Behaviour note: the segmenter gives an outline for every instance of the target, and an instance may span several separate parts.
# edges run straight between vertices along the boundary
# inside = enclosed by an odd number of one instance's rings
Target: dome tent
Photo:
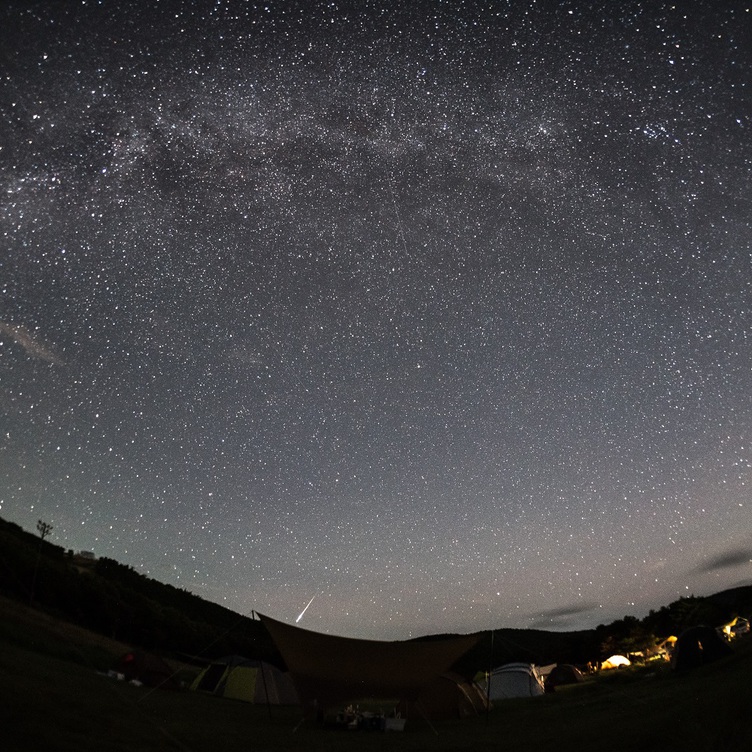
[[[143,651],[135,650],[122,655],[118,663],[117,671],[123,675],[126,681],[139,683],[153,688],[176,689],[178,685],[174,678],[175,673],[172,669],[164,660],[157,656]]]
[[[615,654],[606,659],[601,665],[601,670],[607,670],[629,666],[631,665],[631,661],[626,656]]]
[[[545,683],[545,688],[546,692],[554,692],[556,687],[561,686],[578,683],[584,681],[583,674],[575,666],[568,664],[557,664],[551,671],[546,678]]]
[[[672,665],[675,671],[683,671],[695,668],[719,659],[733,652],[729,645],[720,636],[716,630],[707,626],[695,626],[684,631],[676,641],[672,657]]]
[[[490,686],[488,690],[489,699],[494,700],[522,697],[532,697],[544,695],[544,688],[543,681],[535,666],[527,663],[517,662],[503,665],[492,670],[490,677]]]
[[[487,697],[478,685],[453,672],[449,671],[434,679],[422,689],[414,701],[402,700],[397,704],[397,711],[405,718],[417,716],[430,720],[437,720],[455,718],[465,718],[480,715],[488,709]]]
[[[261,661],[248,659],[241,656],[233,655],[219,659],[208,666],[197,676],[191,686],[193,690],[211,693],[217,696],[258,704],[291,705],[299,704],[292,681],[289,676],[270,664]]]

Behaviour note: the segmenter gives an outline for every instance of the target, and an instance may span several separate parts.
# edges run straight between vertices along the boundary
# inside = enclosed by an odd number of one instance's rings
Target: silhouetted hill
[[[205,659],[236,653],[280,663],[280,659],[266,631],[259,622],[203,599],[185,590],[161,583],[111,559],[82,559],[73,553],[29,533],[17,525],[0,518],[0,593],[101,634],[139,647],[164,653],[199,656]]]
[[[725,590],[707,597],[707,599],[717,605],[721,608],[731,612],[744,613],[748,614],[752,613],[752,586],[740,586],[735,588]]]
[[[598,659],[598,635],[596,630],[585,630],[573,632],[547,632],[542,630],[502,628],[494,630],[481,632],[478,644],[455,665],[454,670],[471,677],[477,672],[508,663],[515,662],[533,663],[537,665],[545,665],[551,663],[563,663],[584,664]],[[448,634],[419,637],[418,641],[444,638],[455,636]]]
[[[203,660],[235,653],[264,659],[282,666],[283,662],[262,624],[184,590],[157,581],[109,558],[83,558],[0,518],[0,593],[98,633],[138,647],[183,657],[198,656]],[[611,654],[633,652],[655,645],[658,640],[700,623],[718,627],[735,616],[752,614],[752,585],[730,589],[705,598],[686,597],[638,619],[632,615],[594,629],[574,632],[547,632],[542,630],[502,628],[482,633],[479,643],[455,668],[467,674],[515,660],[543,665],[556,662],[582,664],[599,661]],[[435,639],[444,635],[430,635],[418,639]]]

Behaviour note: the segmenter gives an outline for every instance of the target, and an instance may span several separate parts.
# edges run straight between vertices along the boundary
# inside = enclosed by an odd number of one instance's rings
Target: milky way
[[[51,542],[114,559],[248,615],[253,609],[291,622],[314,595],[301,626],[347,635],[385,638],[496,627],[586,628],[676,600],[750,582],[752,555],[752,91],[752,6],[744,3],[576,2],[153,2],[9,3],[0,12],[0,515],[33,531],[38,518],[53,524]]]

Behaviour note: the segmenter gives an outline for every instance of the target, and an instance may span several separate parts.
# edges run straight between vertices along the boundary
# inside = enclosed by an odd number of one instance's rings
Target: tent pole
[[[272,717],[271,706],[266,678],[265,674],[263,661],[259,660],[259,665],[262,677],[264,688],[269,719],[273,718]]]
[[[268,714],[269,718],[272,718],[271,706],[266,678],[265,674],[263,661],[259,659],[259,667],[261,672],[265,695]],[[255,622],[256,618],[256,614],[255,610],[251,611],[252,618]]]

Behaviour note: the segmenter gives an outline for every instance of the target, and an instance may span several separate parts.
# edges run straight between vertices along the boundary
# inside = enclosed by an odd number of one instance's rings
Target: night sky
[[[68,549],[93,551],[247,615],[252,609],[292,623],[314,596],[299,626],[344,635],[387,639],[497,627],[584,628],[752,580],[752,2],[394,1],[78,2],[5,2],[0,12],[0,515],[34,533],[38,518],[54,525],[49,540]]]

